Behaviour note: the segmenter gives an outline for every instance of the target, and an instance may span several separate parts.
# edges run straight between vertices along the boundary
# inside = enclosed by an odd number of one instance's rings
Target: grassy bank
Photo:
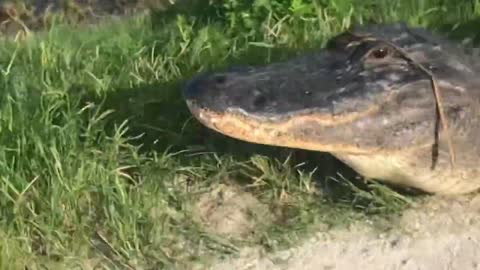
[[[327,39],[355,23],[404,21],[448,33],[460,38],[480,39],[474,25],[480,16],[480,2],[424,1],[389,0],[381,1],[320,1],[313,5],[301,0],[281,1],[240,1],[231,0],[212,4],[179,5],[165,11],[85,28],[55,22],[44,32],[16,40],[3,40],[0,46],[0,212],[0,269],[41,269],[42,265],[52,269],[92,269],[100,264],[105,269],[188,269],[219,256],[233,254],[242,246],[259,245],[271,250],[287,246],[314,230],[346,225],[353,221],[369,221],[383,229],[394,226],[392,220],[417,197],[398,193],[381,184],[371,182],[367,187],[354,179],[353,173],[330,158],[313,153],[246,144],[211,132],[192,119],[181,97],[180,89],[191,76],[206,69],[216,69],[235,64],[260,64],[281,60],[324,45]]]

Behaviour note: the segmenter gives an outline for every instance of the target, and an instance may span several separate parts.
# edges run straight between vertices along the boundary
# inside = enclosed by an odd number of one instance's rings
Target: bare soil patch
[[[364,223],[354,224],[350,226],[348,230],[337,229],[326,233],[320,233],[295,248],[273,254],[264,254],[258,249],[245,249],[239,257],[220,262],[210,269],[224,269],[253,270],[268,269],[272,270],[347,269],[480,269],[480,194],[456,198],[449,198],[433,197],[411,209],[406,211],[396,225],[392,224],[394,229],[388,232],[380,232]]]
[[[216,234],[220,236],[239,239],[253,233],[259,226],[266,225],[273,220],[273,216],[269,212],[267,206],[258,201],[259,200],[247,192],[243,191],[237,186],[220,184],[209,192],[202,195],[195,207],[194,213],[197,214],[197,219],[209,233]]]

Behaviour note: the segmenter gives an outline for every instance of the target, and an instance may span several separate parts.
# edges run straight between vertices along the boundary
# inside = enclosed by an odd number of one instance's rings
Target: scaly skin
[[[480,57],[469,54],[466,50],[423,29],[408,27],[404,24],[371,25],[353,29],[331,39],[326,47],[314,53],[287,61],[263,66],[238,68],[212,74],[203,74],[193,79],[184,90],[185,99],[193,115],[206,126],[228,136],[248,142],[325,152],[329,152],[347,164],[363,176],[439,194],[460,194],[472,192],[480,188]],[[451,166],[445,131],[437,117],[435,98],[430,77],[413,64],[411,60],[429,70],[434,76],[439,88],[456,156],[455,167]],[[439,134],[437,164],[433,167],[432,147],[435,142],[435,134]],[[368,41],[361,37],[367,36],[393,43],[395,48],[382,41]],[[407,54],[407,59],[396,48]]]

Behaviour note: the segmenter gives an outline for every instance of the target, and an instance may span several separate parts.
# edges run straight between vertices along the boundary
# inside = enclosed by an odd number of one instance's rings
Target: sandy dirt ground
[[[438,269],[480,269],[480,195],[473,195],[457,198],[446,198],[432,197],[424,203],[420,204],[405,212],[393,229],[387,233],[381,233],[366,225],[354,224],[348,229],[331,231],[327,233],[320,233],[296,247],[291,249],[273,254],[263,254],[258,250],[253,249],[243,250],[239,256],[219,262],[209,269],[214,270],[236,269],[241,270],[299,270],[368,269],[372,270],[381,269],[417,270]]]

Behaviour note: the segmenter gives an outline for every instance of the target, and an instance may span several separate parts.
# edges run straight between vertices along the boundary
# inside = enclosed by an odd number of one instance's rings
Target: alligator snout
[[[283,96],[274,94],[276,89],[272,82],[262,84],[254,79],[248,77],[248,73],[238,73],[238,71],[230,71],[220,73],[202,74],[192,79],[187,85],[184,90],[184,96],[188,103],[199,108],[207,108],[218,113],[234,110],[238,110],[244,113],[261,112],[265,112],[277,105],[277,101]]]

